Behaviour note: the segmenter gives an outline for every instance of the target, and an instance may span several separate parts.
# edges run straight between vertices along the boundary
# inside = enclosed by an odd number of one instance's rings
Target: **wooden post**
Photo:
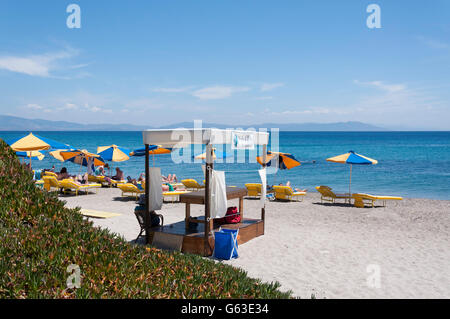
[[[148,230],[150,227],[150,220],[149,199],[149,186],[150,182],[149,173],[149,144],[145,144],[145,203],[146,207],[144,221],[145,225],[146,243],[147,244],[149,244],[150,240],[150,234]]]
[[[206,154],[205,177],[205,226],[204,233],[205,231],[204,238],[204,255],[207,256],[210,249],[209,240],[209,236],[211,229],[210,219],[211,213],[210,215],[211,205],[211,194],[210,185],[211,171],[213,168],[212,146],[209,142],[206,146]]]

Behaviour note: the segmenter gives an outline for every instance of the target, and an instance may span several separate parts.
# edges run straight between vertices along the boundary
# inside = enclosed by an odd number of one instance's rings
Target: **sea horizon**
[[[306,188],[310,192],[316,192],[315,186],[326,185],[340,192],[348,191],[349,165],[326,162],[326,158],[345,153],[351,150],[378,160],[378,165],[361,166],[353,165],[351,193],[355,192],[388,195],[396,195],[405,197],[450,200],[450,193],[445,189],[450,182],[450,131],[444,131],[315,131],[279,131],[279,151],[293,154],[303,165],[289,170],[280,170],[275,174],[268,174],[268,184],[290,183],[299,188]],[[132,150],[143,146],[141,131],[32,131],[34,133],[95,153],[98,146],[115,144]],[[256,163],[249,163],[248,154],[245,163],[216,163],[216,169],[225,171],[227,184],[231,185],[242,186],[246,183],[260,182],[257,170],[261,167]],[[179,179],[194,178],[201,182],[204,178],[200,163],[186,163],[176,164],[172,162],[170,154],[154,156],[155,166],[161,167],[163,174],[176,174]],[[53,164],[58,171],[65,165],[71,174],[78,174],[86,170],[73,163],[62,163],[47,154],[42,161],[32,160],[33,169],[50,168]],[[113,168],[119,166],[126,175],[136,179],[144,169],[144,158],[132,157],[128,161],[110,164]],[[0,138],[6,140],[20,136],[29,131],[0,131]],[[232,156],[229,148],[225,150]]]

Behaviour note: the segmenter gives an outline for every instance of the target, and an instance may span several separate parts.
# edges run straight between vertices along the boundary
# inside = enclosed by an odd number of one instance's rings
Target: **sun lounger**
[[[59,182],[55,176],[48,175],[44,175],[42,178],[43,182],[43,188],[48,191],[50,191],[54,190],[59,191],[61,188],[61,186]]]
[[[321,194],[321,202],[326,201],[333,203],[337,203],[336,202],[337,199],[344,199],[345,203],[350,203],[352,197],[347,193],[337,193],[333,192],[331,187],[325,186],[318,186],[316,187],[317,191]]]
[[[254,183],[249,183],[245,184],[245,186],[247,189],[247,196],[250,197],[254,197],[258,198],[261,196],[261,192],[262,184]]]
[[[137,200],[139,195],[145,193],[145,187],[143,182],[142,185],[142,189],[131,183],[120,183],[122,184],[117,184],[117,186],[122,192],[122,197],[126,196],[126,195],[130,196],[135,196]]]
[[[101,183],[102,185],[111,187],[116,186],[120,185],[118,184],[123,184],[128,183],[124,180],[120,180],[120,181],[112,179],[110,179],[110,183],[104,179],[108,176],[102,176],[98,175],[100,176],[94,176],[90,177],[93,179],[95,177],[97,183]]]
[[[62,188],[64,193],[71,192],[71,191],[75,192],[76,197],[77,196],[79,191],[81,190],[85,192],[87,194],[89,189],[96,189],[101,187],[101,184],[96,183],[84,184],[80,185],[78,184],[74,181],[70,179],[65,179],[59,182],[59,186]]]
[[[287,200],[294,201],[302,201],[304,196],[306,195],[306,192],[297,192],[293,190],[290,186],[282,186],[276,185],[278,186],[273,186],[273,189],[275,193],[275,199]]]
[[[359,193],[354,193],[356,194],[352,194],[352,196],[354,200],[354,206],[356,207],[363,208],[367,202],[372,207],[374,207],[374,203],[378,200],[383,201],[383,206],[386,206],[386,201],[389,200],[400,200],[404,199],[402,197],[390,196],[383,196],[367,194]]]
[[[52,176],[57,177],[57,174],[53,172],[49,171],[43,171],[42,174],[44,176]]]
[[[190,191],[182,190],[174,190],[176,191],[171,191],[163,192],[163,200],[169,202],[178,202],[180,199],[180,195],[184,194],[189,192]]]
[[[187,190],[196,191],[197,191],[204,188],[205,186],[200,184],[194,179],[185,179],[180,182],[185,186]]]

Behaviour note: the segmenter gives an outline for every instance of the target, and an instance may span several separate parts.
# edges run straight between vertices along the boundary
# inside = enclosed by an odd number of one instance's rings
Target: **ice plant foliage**
[[[35,186],[31,174],[19,161],[15,153],[0,139],[0,298],[284,298],[291,297],[290,293],[279,292],[279,283],[262,283],[258,280],[249,278],[245,271],[197,256],[163,251],[150,246],[133,245],[117,234],[93,226],[92,222],[85,220],[77,209],[69,209],[58,199],[56,194],[43,191]],[[81,279],[79,288],[67,288],[68,265],[78,265],[80,269]]]

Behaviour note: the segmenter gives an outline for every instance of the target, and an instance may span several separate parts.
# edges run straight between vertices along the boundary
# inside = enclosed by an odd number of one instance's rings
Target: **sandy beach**
[[[239,258],[225,262],[245,270],[252,276],[266,282],[277,281],[281,284],[281,290],[292,290],[296,297],[309,298],[313,295],[317,298],[450,298],[450,201],[422,199],[407,199],[397,202],[388,202],[387,207],[357,208],[341,205],[321,204],[319,194],[313,191],[308,193],[303,202],[266,202],[266,214],[265,235],[252,240],[239,247]],[[77,207],[120,213],[120,216],[104,219],[91,218],[95,225],[109,229],[130,241],[134,240],[139,232],[139,226],[133,212],[136,203],[133,198],[124,199],[120,197],[120,190],[113,188],[102,188],[95,194],[60,197],[68,207]],[[184,203],[165,203],[161,212],[167,224],[184,220]],[[260,218],[257,200],[245,199],[244,210],[247,217]],[[203,215],[202,206],[192,205],[192,216]],[[237,205],[237,201],[229,201],[229,205]]]

